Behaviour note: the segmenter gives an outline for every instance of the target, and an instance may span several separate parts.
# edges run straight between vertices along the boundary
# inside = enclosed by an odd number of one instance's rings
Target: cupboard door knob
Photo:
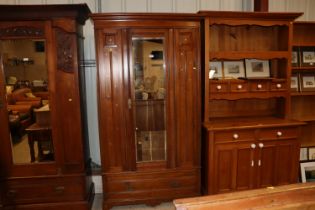
[[[217,90],[221,90],[222,89],[221,85],[217,85],[217,88],[216,86]]]
[[[241,90],[239,89],[242,89],[242,85],[238,85],[237,88],[237,89]]]
[[[254,160],[252,160],[251,163],[251,167],[254,167]]]
[[[251,144],[251,148],[254,149],[256,148],[256,145],[255,144]]]
[[[233,135],[233,139],[238,139],[239,137],[240,136],[236,133],[234,134]]]
[[[258,144],[259,148],[263,148],[264,146],[264,144],[262,143],[260,143]]]
[[[257,86],[257,89],[261,89],[262,87],[261,83],[260,85],[259,83]]]
[[[64,193],[65,187],[63,186],[56,186],[58,187],[54,187],[56,188],[54,189],[56,193],[60,194],[63,193]]]
[[[258,160],[258,166],[261,166],[261,160]]]
[[[74,99],[70,98],[68,100],[69,102],[73,102],[71,101]]]
[[[281,131],[277,131],[277,136],[280,137],[282,136],[282,132]]]
[[[278,83],[276,86],[279,90],[282,86],[282,85]]]

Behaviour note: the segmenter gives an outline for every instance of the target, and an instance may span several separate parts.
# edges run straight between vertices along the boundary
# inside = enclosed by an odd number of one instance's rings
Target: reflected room
[[[3,57],[3,62],[6,85],[5,83],[8,119],[12,149],[12,158],[14,164],[19,164],[36,163],[54,160],[54,152],[52,142],[50,120],[49,94],[48,89],[48,74],[46,61],[45,40],[38,40],[20,39],[18,40],[1,40],[0,47],[1,53]]]

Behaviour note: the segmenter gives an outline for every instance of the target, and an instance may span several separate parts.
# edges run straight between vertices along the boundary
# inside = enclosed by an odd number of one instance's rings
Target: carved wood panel
[[[74,47],[75,41],[76,39],[75,34],[69,33],[59,28],[56,28],[55,33],[56,44],[57,58],[57,69],[63,71],[70,73],[74,71],[74,54],[75,50]]]
[[[16,27],[2,28],[0,30],[0,37],[41,37],[45,34],[43,29],[41,28],[32,27],[28,26],[14,26]]]

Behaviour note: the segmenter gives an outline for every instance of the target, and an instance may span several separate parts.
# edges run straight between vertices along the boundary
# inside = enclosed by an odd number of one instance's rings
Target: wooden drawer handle
[[[242,85],[238,85],[237,88],[239,90],[240,90],[244,87]]]
[[[65,187],[63,186],[56,186],[58,187],[54,187],[56,188],[54,189],[56,193],[60,194],[63,193],[64,193]]]
[[[178,181],[172,181],[171,180],[170,185],[172,188],[176,188],[180,187],[180,183],[179,185]]]
[[[259,83],[257,86],[257,89],[261,89],[262,87],[261,83],[260,85]]]
[[[279,82],[276,86],[279,90],[282,86]]]
[[[222,88],[222,86],[221,85],[217,85],[216,88],[217,90],[221,90]]]
[[[17,193],[17,191],[15,190],[10,190],[7,192],[7,196],[13,198],[11,197],[15,197]]]
[[[251,148],[254,149],[256,148],[256,144],[251,144]]]

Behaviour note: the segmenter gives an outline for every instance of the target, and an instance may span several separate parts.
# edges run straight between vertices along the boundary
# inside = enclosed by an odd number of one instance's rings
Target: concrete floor
[[[148,210],[175,210],[175,206],[170,202],[168,203],[163,203],[159,205],[154,207],[150,207],[145,205],[137,205],[119,206],[113,207],[111,210]],[[95,196],[93,205],[92,210],[102,210],[102,194],[96,194]]]

